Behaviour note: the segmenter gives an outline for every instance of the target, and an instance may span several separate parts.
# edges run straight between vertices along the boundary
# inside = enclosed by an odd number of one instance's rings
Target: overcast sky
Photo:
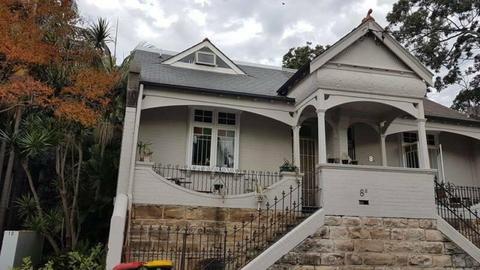
[[[117,18],[118,25],[117,58],[123,59],[139,42],[146,42],[157,48],[175,51],[181,51],[199,42],[207,37],[231,59],[264,64],[280,66],[282,57],[290,47],[305,45],[307,41],[317,44],[332,44],[357,26],[370,8],[374,11],[373,16],[380,25],[386,26],[385,16],[397,0],[225,0],[77,0],[81,15],[87,23],[94,22],[99,16],[108,19],[114,36]],[[439,93],[430,94],[431,98],[449,107],[457,91],[453,89],[447,89]]]

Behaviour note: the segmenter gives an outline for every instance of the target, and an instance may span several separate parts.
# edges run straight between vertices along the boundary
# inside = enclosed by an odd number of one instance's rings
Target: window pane
[[[412,144],[412,145],[405,146],[404,151],[405,149],[405,153],[406,167],[409,168],[419,168],[419,163],[417,151],[417,146],[416,144]]]
[[[427,135],[427,144],[430,145],[434,146],[435,144],[435,136],[431,134]]]
[[[217,166],[221,167],[234,168],[234,147],[235,135],[235,131],[225,130],[218,130],[217,154]]]
[[[193,142],[192,161],[192,165],[210,166],[210,160],[211,138],[211,128],[194,127]]]
[[[404,133],[403,134],[403,139],[405,143],[413,143],[417,141],[417,135],[416,133],[406,132]]]
[[[236,118],[234,113],[230,113],[220,112],[218,114],[218,123],[220,124],[231,125],[235,125],[236,123]]]
[[[194,119],[197,123],[198,122],[212,123],[212,118],[213,114],[212,111],[199,110],[195,110],[194,115]]]

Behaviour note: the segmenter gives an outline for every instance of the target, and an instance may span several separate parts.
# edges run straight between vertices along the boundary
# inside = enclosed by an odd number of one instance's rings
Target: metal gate
[[[303,183],[303,196],[304,206],[309,207],[318,207],[318,184],[316,172],[317,155],[316,152],[316,143],[315,139],[306,137],[300,137],[300,171],[304,174]]]

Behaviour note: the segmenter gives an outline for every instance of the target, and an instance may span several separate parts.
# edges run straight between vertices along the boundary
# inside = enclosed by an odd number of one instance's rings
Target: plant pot
[[[214,184],[214,187],[215,191],[221,191],[219,190],[223,189],[223,184]]]
[[[349,162],[349,160],[345,159],[343,159],[342,162],[342,164],[348,164]]]
[[[350,164],[354,165],[358,165],[358,161],[356,160],[352,160]]]
[[[328,158],[327,161],[329,163],[335,163],[335,159],[333,158]]]

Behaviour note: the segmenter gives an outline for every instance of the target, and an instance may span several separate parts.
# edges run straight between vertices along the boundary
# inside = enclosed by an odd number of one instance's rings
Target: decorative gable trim
[[[386,33],[382,27],[372,20],[368,20],[345,36],[323,53],[311,61],[310,66],[310,71],[311,73],[320,68],[337,55],[346,49],[356,41],[368,33],[372,33],[390,50],[422,79],[429,85],[433,85],[432,79],[433,75],[419,60],[412,55],[397,41],[387,33]]]
[[[219,72],[224,73],[245,75],[245,72],[240,69],[237,65],[215,46],[210,41],[207,37],[201,42],[185,50],[170,58],[163,62],[163,64],[168,64],[174,66],[196,69],[201,70]],[[209,66],[197,65],[185,63],[180,62],[181,59],[189,55],[198,51],[205,47],[209,48],[213,53],[227,64],[229,68]]]

